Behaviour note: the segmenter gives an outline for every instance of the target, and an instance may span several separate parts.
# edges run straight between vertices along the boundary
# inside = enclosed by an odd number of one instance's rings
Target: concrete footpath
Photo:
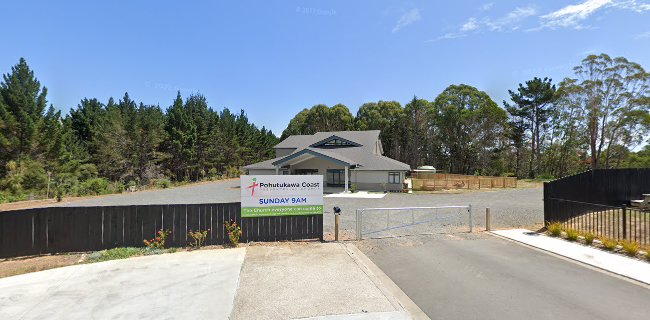
[[[513,229],[511,230],[504,230],[492,231],[493,234],[540,249],[574,260],[578,261],[597,268],[647,284],[650,284],[650,263],[608,252],[598,249],[537,233],[524,229]]]
[[[380,270],[352,244],[309,242],[284,242],[257,244],[235,249],[202,250],[133,258],[65,267],[0,279],[0,319],[305,319],[382,319],[387,320],[428,319],[416,305]]]
[[[291,242],[285,243],[257,245],[249,246],[240,277],[240,282],[231,319],[412,319],[428,319],[403,292],[352,244],[330,243],[310,243]]]
[[[227,319],[232,309],[241,267],[245,256],[245,248],[220,250],[205,250],[141,257],[65,267],[0,279],[0,319]]]

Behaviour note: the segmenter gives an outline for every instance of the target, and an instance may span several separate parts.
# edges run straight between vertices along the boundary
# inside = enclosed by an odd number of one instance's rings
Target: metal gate
[[[361,240],[364,236],[385,233],[391,230],[402,229],[409,229],[409,231],[400,235],[407,235],[431,233],[431,226],[436,227],[449,227],[447,232],[450,232],[461,230],[466,224],[469,228],[469,232],[472,232],[473,226],[471,205],[464,206],[413,207],[387,208],[365,208],[356,210],[356,234],[357,240]],[[467,213],[467,218],[462,216]],[[368,228],[363,228],[365,223]]]

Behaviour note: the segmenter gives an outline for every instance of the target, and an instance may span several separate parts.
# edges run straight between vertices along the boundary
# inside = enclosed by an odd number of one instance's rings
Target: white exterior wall
[[[351,179],[352,183],[356,184],[359,190],[377,190],[381,191],[386,190],[403,190],[403,183],[405,176],[405,171],[362,171],[352,170],[352,177]],[[399,183],[395,184],[389,184],[389,172],[399,172],[400,176]]]

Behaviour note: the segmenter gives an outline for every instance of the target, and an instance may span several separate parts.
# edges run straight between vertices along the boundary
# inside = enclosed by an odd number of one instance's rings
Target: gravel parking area
[[[381,199],[325,198],[325,207],[324,228],[327,238],[334,229],[334,218],[332,209],[335,205],[342,209],[341,222],[344,237],[351,238],[355,237],[356,223],[356,209],[365,208],[390,207],[422,207],[445,206],[457,206],[472,205],[473,218],[475,229],[485,229],[485,207],[491,208],[492,220],[492,228],[528,227],[543,224],[543,188],[524,188],[522,189],[512,189],[469,192],[454,194],[414,194],[392,193]],[[466,227],[468,223],[464,215],[461,220],[458,216],[452,217],[456,210],[442,213],[439,222],[446,224],[450,224],[461,227]],[[376,215],[364,215],[364,225],[374,223],[385,226],[386,214],[376,213]],[[424,210],[419,212],[424,215]]]
[[[471,204],[474,217],[474,224],[477,229],[484,228],[484,214],[486,206],[491,208],[493,228],[529,227],[543,223],[543,188],[532,188],[485,190],[471,192],[426,194],[422,193],[409,194],[401,193],[390,193],[379,199],[351,198],[338,198],[330,197],[324,198],[325,207],[324,228],[326,240],[333,236],[334,225],[333,206],[342,208],[341,225],[343,238],[355,238],[356,222],[355,211],[361,208],[396,207],[462,206]],[[227,202],[238,202],[240,197],[239,180],[233,180],[193,185],[169,189],[148,191],[92,198],[61,204],[63,206],[101,206],[124,205],[204,203]],[[459,216],[457,211],[450,210],[446,212],[440,212],[440,222],[448,225],[467,227],[466,216]],[[379,214],[365,219],[365,224],[385,225],[386,215]],[[421,210],[422,215],[427,213]]]
[[[112,195],[84,199],[62,204],[60,205],[70,207],[87,206],[107,206],[130,205],[167,204],[189,204],[212,203],[239,202],[240,198],[239,179],[197,184],[173,188]]]

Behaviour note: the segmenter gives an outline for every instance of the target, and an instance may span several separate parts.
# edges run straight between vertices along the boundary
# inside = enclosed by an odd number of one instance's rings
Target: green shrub
[[[157,179],[155,182],[156,187],[164,189],[171,187],[172,184],[170,180],[164,178],[162,179]]]
[[[107,179],[103,178],[92,178],[83,182],[79,191],[79,195],[101,195],[111,193],[111,188],[109,187],[110,183]]]
[[[559,222],[550,222],[552,223],[548,223],[547,229],[550,235],[554,237],[560,237],[563,229],[562,224]]]
[[[595,236],[594,234],[588,232],[583,235],[584,236],[585,242],[587,245],[591,245],[593,243]]]
[[[208,233],[211,229],[193,231],[189,228],[188,233],[188,234],[194,241],[190,243],[191,246],[195,248],[199,248],[203,246],[204,246]]]
[[[357,191],[357,185],[353,183],[353,185],[352,183],[349,190],[351,191],[349,192],[356,193]]]
[[[87,259],[86,262],[90,263],[95,262],[99,262],[119,259],[123,259],[131,257],[145,254],[145,248],[124,247],[126,248],[117,248],[106,250],[98,251],[90,254]]]
[[[566,234],[568,242],[569,241],[577,241],[579,235],[578,231],[570,229],[568,229],[567,231],[566,229]]]
[[[166,230],[160,229],[157,233],[156,237],[150,240],[143,240],[143,242],[148,248],[153,249],[163,249],[165,248],[165,244],[167,237],[172,233],[168,230]]]
[[[638,252],[640,248],[639,244],[635,242],[626,240],[626,241],[621,242],[622,247],[624,251],[628,256],[635,257]]]
[[[211,180],[212,179],[218,178],[218,170],[215,168],[211,168],[210,170],[209,168],[208,175]]]
[[[223,223],[226,230],[230,240],[231,244],[233,247],[237,247],[239,243],[240,238],[242,234],[242,230],[240,226],[234,221],[231,220],[231,221]]]
[[[536,178],[540,180],[552,180],[556,178],[551,174],[547,173],[546,173],[545,173],[538,175]]]
[[[615,240],[609,239],[602,239],[601,241],[605,249],[609,251],[613,251],[617,246],[618,244]]]

